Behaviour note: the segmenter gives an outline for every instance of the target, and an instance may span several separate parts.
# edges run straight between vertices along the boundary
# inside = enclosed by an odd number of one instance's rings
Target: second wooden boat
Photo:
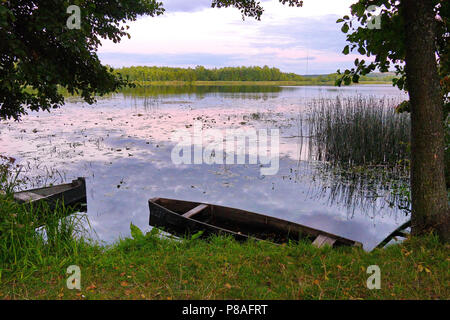
[[[57,203],[62,204],[66,207],[83,207],[86,203],[86,185],[85,178],[79,178],[70,183],[35,189],[14,193],[14,199],[21,203],[29,203],[36,204],[42,201],[46,202],[51,209],[55,207]]]
[[[328,244],[333,247],[340,246],[353,246],[362,247],[361,243],[319,230],[277,218],[238,209],[209,204],[162,198],[154,198],[149,200],[149,208],[150,212],[149,223],[151,226],[160,228],[168,232],[178,236],[183,236],[203,231],[203,236],[207,236],[213,234],[229,234],[239,240],[245,240],[249,238],[254,238],[258,240],[266,240],[278,243],[284,243],[290,240],[310,239],[316,247],[321,247]]]

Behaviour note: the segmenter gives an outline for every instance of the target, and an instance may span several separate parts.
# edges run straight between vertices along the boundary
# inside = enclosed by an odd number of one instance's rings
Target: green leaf
[[[191,240],[195,240],[199,238],[203,235],[204,231],[200,231],[191,236]]]
[[[356,3],[354,8],[356,12],[355,12],[358,17],[362,17],[363,16],[365,11],[365,7],[364,4],[358,3]]]
[[[344,55],[348,55],[350,51],[349,45],[348,45],[344,48],[343,53]]]
[[[141,230],[136,226],[132,223],[130,223],[130,229],[132,238],[136,240],[139,239],[143,238],[144,236]]]
[[[146,233],[146,237],[148,238],[157,237],[155,236],[159,235],[160,231],[158,228],[154,227],[153,227],[150,232],[148,232]]]
[[[341,31],[344,33],[348,33],[349,29],[349,25],[346,23],[342,26]]]

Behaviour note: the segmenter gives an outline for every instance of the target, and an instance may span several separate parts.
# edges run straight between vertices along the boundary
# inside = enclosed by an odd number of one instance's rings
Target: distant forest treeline
[[[208,69],[202,66],[198,66],[194,68],[151,67],[139,66],[135,67],[128,67],[115,70],[124,76],[128,76],[130,80],[137,81],[185,81],[189,82],[196,81],[304,81],[305,78],[293,73],[282,73],[279,69],[266,66],[262,67],[231,67]]]
[[[186,82],[203,81],[273,81],[318,82],[333,82],[336,78],[336,74],[314,76],[314,77],[309,76],[305,77],[294,73],[286,73],[282,72],[277,68],[270,68],[267,66],[261,67],[257,66],[249,67],[230,67],[207,69],[201,65],[194,68],[184,68],[162,67],[134,66],[117,69],[114,72],[118,73],[132,81],[182,81]],[[375,77],[363,77],[361,81],[389,81],[390,77]]]

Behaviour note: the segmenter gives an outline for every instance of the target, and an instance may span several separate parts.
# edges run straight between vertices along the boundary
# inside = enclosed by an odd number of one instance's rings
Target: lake
[[[308,139],[304,137],[304,116],[314,99],[331,99],[360,96],[399,101],[405,98],[403,93],[389,85],[366,85],[339,88],[326,86],[286,87],[229,86],[225,87],[153,87],[129,89],[123,92],[100,98],[96,104],[90,105],[70,97],[63,108],[47,112],[35,112],[23,117],[21,122],[8,121],[0,123],[0,153],[15,158],[22,167],[22,173],[27,176],[26,186],[31,187],[66,182],[83,175],[87,179],[88,217],[97,238],[108,243],[129,235],[130,222],[145,230],[150,230],[147,199],[154,197],[174,198],[223,205],[274,216],[299,223],[362,242],[366,250],[370,250],[393,230],[408,219],[403,212],[390,204],[388,191],[380,189],[377,197],[347,191],[349,186],[333,187],[333,181],[320,174],[327,167],[315,159],[308,147]],[[261,175],[260,164],[174,164],[170,155],[176,143],[171,136],[178,130],[192,131],[195,123],[224,132],[229,129],[279,129],[280,145],[279,169],[275,175]]]

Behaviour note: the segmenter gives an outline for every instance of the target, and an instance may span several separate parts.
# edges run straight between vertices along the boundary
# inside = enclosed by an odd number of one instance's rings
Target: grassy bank
[[[311,80],[299,81],[133,81],[133,83],[139,86],[315,86],[319,85],[334,86],[336,82],[332,81],[319,81],[312,78]],[[392,84],[392,81],[367,80],[369,81],[360,81],[360,84]]]
[[[5,299],[446,299],[450,298],[449,280],[449,247],[444,247],[433,237],[410,240],[404,244],[369,253],[356,249],[316,249],[308,243],[292,244],[280,247],[267,243],[248,242],[241,244],[227,238],[218,237],[207,240],[187,240],[180,242],[159,239],[155,236],[148,236],[141,239],[125,239],[108,248],[95,245],[80,245],[76,254],[64,257],[43,256],[41,263],[26,271],[4,272],[0,286],[0,298]],[[67,290],[66,285],[66,267],[76,263],[81,269],[81,290]],[[369,265],[378,265],[381,270],[381,290],[369,290],[366,286],[368,275],[366,271]]]

